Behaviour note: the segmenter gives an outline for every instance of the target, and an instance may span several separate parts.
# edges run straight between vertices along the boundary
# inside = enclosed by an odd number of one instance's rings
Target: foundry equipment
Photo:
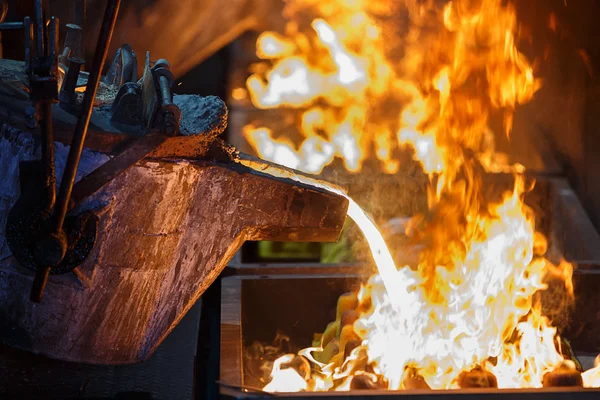
[[[96,36],[84,26],[86,0],[74,0],[74,17],[63,25],[49,13],[47,0],[32,0],[35,11],[21,22],[0,22],[0,29],[25,33],[25,61],[0,60],[0,339],[0,373],[16,395],[82,397],[139,389],[155,393],[153,385],[160,385],[167,398],[186,398],[182,390],[173,390],[171,375],[189,374],[190,396],[204,399],[323,398],[493,398],[597,399],[600,388],[583,387],[582,370],[591,370],[600,344],[598,333],[600,238],[563,174],[562,166],[545,151],[543,140],[530,130],[509,143],[527,156],[524,179],[536,178],[537,185],[523,194],[523,203],[534,211],[536,232],[546,237],[544,256],[557,264],[563,256],[576,265],[571,288],[577,295],[573,304],[559,304],[568,290],[562,279],[550,279],[548,290],[539,293],[543,310],[560,333],[561,365],[545,375],[539,389],[503,389],[502,378],[479,366],[461,371],[456,390],[433,390],[416,368],[406,365],[402,392],[358,372],[348,383],[349,392],[316,393],[286,386],[284,392],[267,387],[276,380],[274,362],[291,355],[284,368],[307,381],[321,372],[300,348],[312,347],[311,357],[323,366],[349,362],[353,352],[360,372],[372,373],[361,337],[352,325],[375,303],[373,295],[358,295],[375,270],[371,259],[387,251],[395,257],[380,272],[397,265],[417,270],[427,236],[415,237],[409,225],[423,214],[446,228],[454,222],[443,211],[426,214],[428,179],[408,161],[398,173],[384,172],[366,162],[361,174],[339,172],[334,163],[320,175],[344,185],[351,198],[335,186],[288,168],[244,154],[220,140],[230,118],[237,146],[242,149],[244,126],[255,119],[250,95],[243,88],[249,63],[258,48],[249,46],[250,58],[234,47],[232,73],[243,80],[228,79],[231,113],[220,98],[174,94],[175,74],[184,71],[249,26],[273,4],[263,0],[236,0],[223,9],[221,2],[194,0],[156,2],[107,0],[105,18],[90,22],[101,26],[93,64],[86,61],[84,37]],[[369,245],[374,236],[362,227],[381,222],[387,248],[366,246],[355,239],[350,225],[337,249],[358,254],[350,261],[334,257],[310,263],[278,257],[277,262],[239,251],[246,240],[323,242],[338,240],[346,214],[356,221]],[[495,171],[478,176],[491,198],[515,185],[513,175]],[[191,344],[179,340],[202,295],[202,321],[186,334]],[[378,197],[369,219],[357,220],[356,209]],[[391,342],[372,341],[391,355],[400,335],[389,335]],[[110,47],[111,40],[121,42],[118,30],[134,32],[131,43]],[[137,366],[114,366],[148,359],[178,323],[177,329],[149,361]],[[170,22],[141,36],[159,17]],[[196,11],[172,24],[170,16],[183,14],[192,7]],[[292,119],[278,117],[298,110],[282,108],[275,118],[287,123]],[[334,375],[330,389],[342,388],[342,380]],[[120,4],[121,14],[131,11],[114,27]],[[0,16],[6,15],[6,2],[0,1]],[[158,374],[150,372],[154,363],[162,365]],[[273,161],[289,161],[258,152]],[[164,360],[177,358],[177,369]],[[115,55],[104,69],[107,53]],[[60,27],[65,35],[59,46]],[[203,35],[192,34],[201,26]]]
[[[126,44],[118,49],[106,75],[101,76],[121,1],[108,0],[91,70],[85,72],[82,48],[83,27],[68,23],[64,46],[58,47],[59,20],[49,14],[46,1],[35,0],[35,15],[20,22],[1,22],[0,29],[23,30],[25,39],[25,61],[0,60],[0,109],[3,125],[0,140],[0,314],[0,340],[6,344],[62,360],[102,364],[133,363],[147,358],[216,278],[245,240],[336,241],[346,218],[347,199],[315,187],[263,174],[237,163],[238,153],[216,137],[226,128],[227,108],[217,97],[175,95],[170,91],[175,81],[168,60],[151,61],[149,52],[145,54],[143,73],[138,78],[136,52]]]

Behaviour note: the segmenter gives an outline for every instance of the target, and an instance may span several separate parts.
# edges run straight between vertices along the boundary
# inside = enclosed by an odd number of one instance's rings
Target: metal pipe
[[[106,9],[99,37],[96,48],[91,71],[90,72],[80,114],[75,129],[73,138],[61,184],[57,202],[53,216],[53,231],[57,234],[62,231],[62,227],[67,213],[70,198],[73,186],[88,128],[95,98],[101,74],[103,68],[114,29],[121,0],[109,0]]]
[[[50,70],[51,75],[56,75],[58,69],[56,62],[58,54],[59,23],[59,19],[57,17],[51,16],[47,26],[48,35],[47,33],[47,53],[46,55],[52,59],[52,67]]]
[[[52,118],[52,106],[53,100],[45,92],[43,98],[37,102],[41,115],[40,126],[43,137],[41,150],[42,154],[42,163],[46,180],[44,183],[46,191],[47,201],[46,207],[48,211],[52,210],[55,204],[56,198],[56,181],[54,157],[54,144]],[[58,45],[58,36],[59,22],[58,18],[52,17],[46,21],[46,15],[47,5],[44,0],[40,1],[36,1],[36,31],[42,35],[36,38],[37,46],[37,50],[43,52],[36,55],[38,58],[43,57],[52,57],[52,65],[44,74],[45,78],[50,78],[46,74],[53,76],[56,72],[56,61]],[[33,280],[32,289],[30,293],[30,299],[34,302],[40,303],[49,276],[52,265],[45,263],[37,269]],[[60,258],[64,257],[63,249],[59,247],[61,253]],[[44,30],[47,23],[47,31]]]
[[[159,85],[161,93],[162,100],[162,104],[171,104],[172,102],[170,86],[168,80],[166,76],[160,76],[159,79]]]
[[[44,31],[46,22],[44,4],[43,0],[35,0],[35,19],[36,23],[34,24],[36,43],[36,57],[42,57],[45,55],[44,48],[45,50],[44,41]]]

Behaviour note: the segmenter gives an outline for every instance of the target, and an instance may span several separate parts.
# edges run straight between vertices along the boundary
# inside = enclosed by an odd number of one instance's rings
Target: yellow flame
[[[292,143],[284,139],[264,135],[264,126],[249,125],[244,132],[246,138],[260,157],[270,159],[268,151],[274,148],[286,153],[290,147],[298,152],[312,150],[309,155],[301,156],[293,161],[295,168],[306,172],[319,173],[337,157],[343,160],[347,169],[352,172],[359,172],[373,145],[385,171],[397,172],[398,166],[392,155],[394,148],[392,135],[381,136],[369,132],[371,127],[370,118],[378,99],[382,99],[390,93],[391,69],[379,51],[382,39],[378,27],[361,10],[361,2],[346,2],[341,14],[331,23],[322,18],[315,18],[310,24],[312,32],[298,33],[296,21],[291,21],[288,25],[289,36],[283,36],[273,32],[266,32],[260,35],[257,41],[257,56],[272,63],[266,73],[256,73],[248,78],[247,85],[253,104],[260,108],[286,107],[300,109],[297,127],[303,138],[300,142]],[[317,132],[304,122],[307,115],[319,110],[324,116]],[[340,33],[339,28],[340,24],[352,26],[354,30]],[[315,6],[331,10],[332,1]],[[290,2],[287,9],[292,9],[300,3]],[[393,131],[388,124],[381,124],[387,132]],[[320,105],[326,105],[327,111],[320,109]],[[310,157],[316,152],[318,161]],[[318,137],[318,147],[314,142]]]
[[[600,355],[595,358],[595,367],[583,373],[582,376],[584,387],[593,388],[600,388]]]
[[[379,271],[358,291],[357,321],[344,330],[339,316],[332,327],[338,327],[334,344],[330,328],[326,344],[300,352],[313,366],[310,378],[303,378],[292,367],[282,368],[294,355],[288,355],[274,366],[267,391],[350,390],[355,380],[390,389],[406,389],[420,379],[431,389],[459,388],[461,375],[478,368],[493,373],[500,388],[541,387],[544,375],[560,366],[564,360],[556,346],[557,332],[542,312],[538,293],[546,289],[546,277],[560,277],[572,296],[572,266],[565,261],[556,267],[544,258],[546,241],[535,229],[534,214],[522,201],[527,189],[519,165],[510,165],[504,155],[497,153],[490,119],[501,116],[505,135],[510,135],[515,107],[530,100],[541,86],[530,63],[516,47],[517,22],[514,6],[501,0],[459,0],[440,2],[406,2],[409,22],[402,37],[385,36],[388,7],[398,12],[400,3],[360,0],[289,0],[283,14],[290,19],[284,35],[267,32],[258,37],[257,54],[268,63],[268,68],[249,77],[247,85],[254,106],[265,109],[278,107],[296,109],[299,141],[292,141],[287,134],[257,124],[245,126],[244,135],[260,157],[302,171],[317,174],[339,157],[348,171],[360,172],[366,159],[378,160],[384,172],[396,173],[400,168],[398,152],[408,147],[430,178],[428,214],[413,218],[413,238],[423,249],[417,266],[397,268],[378,228],[362,209],[342,191],[331,186],[267,166],[267,172],[288,177],[342,194],[349,199],[348,214],[363,232]],[[515,186],[499,200],[485,200],[482,172],[514,172]],[[360,338],[361,345],[344,355],[348,337]],[[388,54],[391,43],[400,45],[403,56],[399,60]],[[309,24],[302,22],[307,14],[315,16]]]
[[[316,174],[338,157],[344,159],[348,171],[359,172],[366,158],[378,158],[384,172],[395,173],[398,169],[398,161],[393,153],[407,144],[415,149],[415,158],[423,163],[426,172],[451,174],[463,160],[461,152],[448,146],[450,140],[477,153],[486,168],[498,170],[499,159],[490,156],[494,149],[487,123],[492,111],[502,109],[506,135],[511,131],[514,107],[529,100],[540,87],[540,81],[534,77],[532,66],[515,46],[516,18],[513,6],[498,0],[450,1],[440,10],[433,2],[425,2],[410,14],[412,20],[403,44],[405,57],[391,62],[385,55],[390,38],[383,35],[379,19],[371,13],[378,8],[367,1],[296,1],[288,1],[285,14],[291,18],[285,35],[269,32],[262,33],[257,40],[257,55],[271,64],[265,72],[258,72],[249,77],[247,84],[254,105],[260,108],[289,107],[298,109],[300,114],[297,129],[305,138],[293,144],[294,149],[304,148],[303,142],[312,140],[315,134],[301,123],[304,114],[321,105],[326,105],[328,117],[317,135],[334,150],[320,153],[318,163],[301,157],[295,168]],[[261,144],[268,140],[274,148],[284,139],[269,137],[258,143],[251,132],[264,127],[250,125],[244,134],[260,156],[266,158]],[[328,18],[315,18],[310,24],[312,31],[300,32],[298,27],[306,9]],[[395,137],[380,132],[399,132]]]
[[[521,201],[523,183],[519,178],[513,192],[506,194],[503,201],[489,207],[489,215],[478,221],[471,241],[466,243],[467,254],[452,266],[437,266],[433,272],[436,280],[435,290],[444,291],[432,302],[426,259],[417,271],[407,267],[397,269],[383,238],[376,226],[360,207],[341,190],[321,182],[264,164],[242,161],[248,166],[276,176],[289,178],[343,195],[349,200],[348,214],[357,224],[365,236],[379,271],[360,291],[361,302],[368,297],[372,305],[353,326],[362,339],[374,372],[386,378],[389,389],[401,389],[406,367],[416,368],[431,388],[456,388],[458,375],[478,365],[487,365],[497,378],[499,387],[540,387],[545,374],[561,364],[563,360],[554,345],[556,331],[542,314],[534,295],[545,288],[543,281],[548,265],[547,260],[534,255],[535,239],[532,216]],[[364,371],[352,371],[353,362],[317,363],[308,352],[324,349],[306,349],[303,354],[321,368],[300,390],[329,390],[334,386],[332,378],[341,379]],[[292,369],[279,369],[282,363],[289,362],[292,355],[286,355],[272,372],[273,379],[265,391],[297,391],[300,376]],[[347,391],[350,380],[334,389]],[[491,364],[489,359],[496,357],[496,364]]]
[[[282,364],[291,362],[295,355],[286,355],[277,359],[274,363],[272,373],[278,376],[278,380],[273,380],[262,389],[268,392],[297,392],[306,390],[308,386],[304,378],[299,375],[293,368],[281,368]]]
[[[390,389],[400,389],[405,367],[416,367],[431,388],[453,388],[460,373],[481,365],[490,357],[499,357],[497,366],[492,368],[500,387],[540,387],[543,375],[563,360],[554,347],[555,330],[541,317],[533,323],[519,323],[531,311],[534,294],[543,287],[545,260],[533,257],[533,223],[525,216],[517,188],[500,204],[490,207],[489,216],[480,218],[470,241],[465,241],[465,255],[454,260],[451,265],[436,265],[432,271],[424,260],[416,271],[404,267],[396,273],[395,281],[403,287],[385,291],[380,287],[390,279],[382,275],[372,278],[369,283],[374,310],[362,317],[355,325],[356,332],[366,340],[370,360],[376,364],[376,371],[388,379]],[[401,295],[401,307],[397,313],[390,308],[394,298]],[[514,350],[514,346],[520,346],[511,359],[500,357],[506,352]],[[516,330],[522,336],[516,344],[509,342]],[[541,364],[538,369],[526,370],[536,359]],[[506,368],[515,368],[519,374],[504,373]],[[432,278],[436,280],[433,288],[426,283]],[[513,382],[514,378],[520,380],[516,386]]]

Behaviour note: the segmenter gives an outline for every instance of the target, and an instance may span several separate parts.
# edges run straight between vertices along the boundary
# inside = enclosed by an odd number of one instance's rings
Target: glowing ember
[[[247,126],[243,132],[260,157],[304,172],[317,173],[339,156],[349,171],[359,172],[366,157],[377,157],[384,171],[392,174],[400,168],[393,151],[408,145],[430,178],[429,214],[414,218],[414,238],[423,248],[417,268],[397,268],[379,230],[352,198],[347,212],[363,232],[379,271],[358,292],[339,299],[337,319],[329,325],[314,347],[278,359],[266,391],[317,391],[380,387],[395,390],[413,388],[448,389],[471,385],[486,385],[503,388],[540,387],[551,372],[568,374],[574,371],[558,350],[556,330],[542,313],[539,292],[546,289],[547,276],[560,277],[572,296],[572,266],[565,261],[556,267],[544,258],[547,243],[535,229],[533,212],[522,202],[526,189],[521,166],[511,166],[494,150],[494,134],[487,124],[492,115],[503,115],[505,135],[510,133],[515,106],[530,100],[540,86],[527,59],[515,48],[517,27],[514,7],[500,0],[453,0],[440,7],[438,2],[405,2],[411,20],[402,44],[404,57],[392,63],[386,56],[386,39],[375,15],[387,9],[381,1],[339,0],[289,0],[284,14],[291,18],[284,35],[268,32],[259,36],[256,54],[271,63],[266,73],[252,75],[246,83],[253,102],[259,108],[289,107],[298,109],[302,141],[294,144],[285,134],[276,136],[267,127]],[[514,188],[496,201],[485,200],[482,188],[482,172],[515,172]],[[241,162],[271,174],[287,177],[345,195],[341,190],[283,169],[247,161]],[[594,370],[584,373],[584,384],[591,386],[599,373]],[[308,13],[316,16],[303,31],[301,17]],[[381,113],[391,102],[398,110]]]

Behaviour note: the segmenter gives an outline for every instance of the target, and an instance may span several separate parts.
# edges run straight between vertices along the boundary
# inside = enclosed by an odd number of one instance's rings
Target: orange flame
[[[522,202],[526,189],[520,165],[508,165],[494,147],[495,135],[488,124],[493,116],[503,117],[505,135],[510,135],[515,107],[530,100],[541,86],[530,63],[516,47],[517,22],[514,7],[501,0],[453,0],[440,7],[436,1],[406,1],[410,22],[401,43],[403,58],[396,60],[386,52],[389,37],[384,37],[385,3],[365,0],[289,0],[283,14],[290,18],[284,35],[266,32],[257,41],[257,55],[270,63],[266,72],[253,74],[246,82],[253,104],[260,108],[286,107],[298,110],[297,128],[302,138],[299,143],[264,126],[247,125],[243,134],[261,158],[317,175],[338,156],[350,172],[359,172],[367,158],[378,159],[384,172],[398,172],[397,150],[408,146],[430,178],[429,215],[419,217],[414,238],[424,247],[417,268],[397,268],[378,228],[351,198],[348,213],[364,233],[379,271],[358,292],[357,321],[343,327],[340,314],[324,334],[320,347],[306,349],[300,353],[314,367],[308,377],[289,366],[294,356],[287,355],[275,364],[267,391],[350,390],[355,379],[362,379],[362,384],[404,390],[416,376],[432,389],[459,388],[461,374],[479,368],[492,372],[501,388],[541,387],[544,375],[562,365],[564,360],[556,347],[557,333],[541,310],[539,292],[546,289],[546,276],[561,277],[572,296],[572,266],[565,262],[556,267],[544,258],[546,241],[535,229],[533,212]],[[514,172],[516,185],[498,201],[484,200],[482,172]],[[346,195],[339,190],[287,172],[283,175]],[[362,343],[348,354],[343,354],[350,337]],[[307,29],[300,29],[306,12],[316,15]]]
[[[283,165],[311,173],[319,173],[337,157],[343,160],[346,168],[353,172],[359,172],[373,145],[384,169],[392,173],[398,170],[397,161],[393,159],[393,136],[389,133],[380,136],[380,132],[394,132],[388,124],[372,124],[370,120],[374,106],[390,93],[391,70],[381,53],[381,38],[379,29],[361,9],[358,2],[349,2],[341,14],[327,21],[317,17],[310,23],[311,31],[304,33],[297,32],[297,22],[291,21],[287,26],[288,35],[284,36],[271,32],[262,33],[257,40],[257,56],[272,63],[267,73],[256,73],[248,78],[247,83],[253,104],[260,108],[288,107],[301,110],[297,127],[303,138],[300,143],[293,143],[285,139],[266,135],[266,127],[250,125],[244,130],[244,136],[262,158],[273,159],[269,156],[275,152],[287,153],[291,150],[297,152],[296,157],[275,156]],[[313,6],[325,9],[332,7],[332,2],[314,3]],[[302,3],[289,2],[287,12],[291,13]],[[346,31],[340,34],[339,25],[354,26],[353,31]],[[318,124],[308,122],[316,117]],[[372,128],[373,134],[368,133]]]

